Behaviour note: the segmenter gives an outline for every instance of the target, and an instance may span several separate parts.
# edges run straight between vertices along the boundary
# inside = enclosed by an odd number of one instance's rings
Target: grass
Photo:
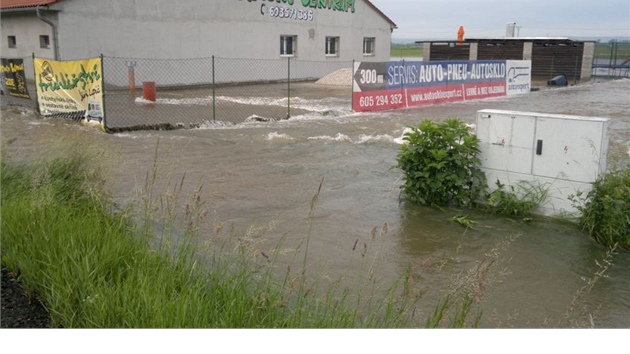
[[[420,45],[410,44],[412,45],[392,45],[390,51],[390,57],[395,58],[403,58],[412,57],[417,58],[423,56],[423,47],[420,43]]]
[[[630,250],[630,168],[614,171],[610,171],[602,175],[594,182],[591,190],[585,194],[579,192],[570,197],[574,205],[580,212],[579,224],[594,240],[605,246],[613,248],[618,247],[624,250]]]
[[[548,187],[542,185],[538,182],[527,181],[523,180],[518,182],[514,185],[507,187],[498,180],[496,182],[497,188],[486,195],[484,206],[488,212],[501,215],[528,218],[532,216],[536,210],[548,198]]]
[[[606,42],[607,43],[596,43],[595,46],[594,57],[601,59],[610,59],[611,57],[616,58],[619,63],[627,59],[630,59],[630,43],[626,42],[617,42],[616,52],[614,52],[611,44]]]
[[[474,326],[478,321],[466,322],[472,307],[467,297],[451,297],[437,304],[436,312],[427,320],[416,317],[415,306],[420,298],[408,290],[410,274],[406,274],[389,286],[380,288],[373,280],[366,280],[351,289],[342,286],[341,278],[325,288],[309,277],[306,268],[310,230],[302,243],[304,260],[302,270],[278,272],[275,267],[282,245],[266,253],[258,251],[248,241],[247,235],[239,235],[219,227],[215,233],[224,233],[224,242],[200,243],[199,224],[205,213],[199,192],[192,196],[185,205],[178,205],[172,195],[180,192],[184,179],[171,190],[160,196],[154,189],[156,168],[147,175],[143,197],[134,205],[116,209],[104,189],[103,167],[97,163],[103,156],[89,155],[90,148],[75,146],[50,159],[28,164],[7,163],[4,157],[1,166],[2,263],[11,271],[19,275],[19,279],[29,292],[37,294],[51,314],[52,327],[77,328],[403,328],[427,326]],[[319,192],[312,199],[309,226],[314,218]]]

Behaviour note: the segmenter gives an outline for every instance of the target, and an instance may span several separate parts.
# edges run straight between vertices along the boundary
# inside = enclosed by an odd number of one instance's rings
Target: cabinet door
[[[482,167],[499,170],[527,174],[531,174],[532,167],[534,135],[535,131],[536,117],[532,116],[500,113],[479,113],[477,121],[477,134],[480,140],[480,148],[481,152],[480,156]]]
[[[535,151],[533,169],[534,175],[580,182],[594,182],[605,165],[606,151],[602,151],[604,138],[606,134],[606,123],[599,120],[567,119],[552,119],[538,116],[536,128],[536,145],[540,145],[539,149]]]

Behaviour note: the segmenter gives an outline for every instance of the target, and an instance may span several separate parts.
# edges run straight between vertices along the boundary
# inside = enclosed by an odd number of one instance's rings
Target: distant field
[[[417,46],[415,45],[392,45],[390,53],[390,57],[396,58],[399,57],[405,58],[406,57],[423,57],[423,49],[422,45]]]
[[[621,42],[617,44],[616,52],[613,52],[613,49],[611,45],[607,43],[599,43],[595,45],[595,52],[594,54],[595,58],[603,59],[607,59],[611,57],[611,56],[615,57],[619,60],[624,60],[630,58],[630,42]]]

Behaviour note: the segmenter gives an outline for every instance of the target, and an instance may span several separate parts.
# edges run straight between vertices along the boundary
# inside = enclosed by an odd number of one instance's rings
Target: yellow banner
[[[62,62],[48,59],[34,58],[37,94],[40,112],[43,115],[68,115],[88,123],[104,124],[103,89],[101,58],[94,58],[83,60]]]

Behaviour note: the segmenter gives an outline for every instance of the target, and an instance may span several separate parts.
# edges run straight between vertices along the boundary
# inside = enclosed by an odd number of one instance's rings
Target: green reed
[[[28,291],[38,295],[51,315],[52,327],[79,328],[379,328],[420,327],[425,324],[414,311],[420,297],[409,290],[411,274],[407,273],[387,287],[379,286],[372,276],[360,276],[352,288],[343,285],[345,279],[339,278],[323,286],[316,276],[307,276],[308,245],[321,184],[311,204],[307,235],[293,257],[303,252],[302,269],[278,271],[277,262],[283,252],[284,235],[276,246],[265,252],[256,248],[249,233],[264,232],[253,226],[248,234],[241,235],[221,224],[213,225],[211,238],[204,224],[207,213],[200,188],[182,204],[180,196],[185,177],[161,194],[156,190],[157,158],[136,201],[124,207],[116,207],[105,190],[104,166],[101,162],[106,159],[99,150],[78,144],[74,149],[67,149],[51,158],[26,164],[7,162],[3,155],[1,170],[1,201],[2,263],[19,278]],[[351,259],[361,252],[361,270],[373,272],[374,263],[368,261],[367,253],[376,237],[382,237],[388,232],[386,223],[352,251]],[[464,305],[460,310],[452,306],[450,299],[448,304],[440,303],[442,317],[453,316],[450,326],[462,326],[470,309]],[[433,316],[438,322],[449,326],[449,321]]]

